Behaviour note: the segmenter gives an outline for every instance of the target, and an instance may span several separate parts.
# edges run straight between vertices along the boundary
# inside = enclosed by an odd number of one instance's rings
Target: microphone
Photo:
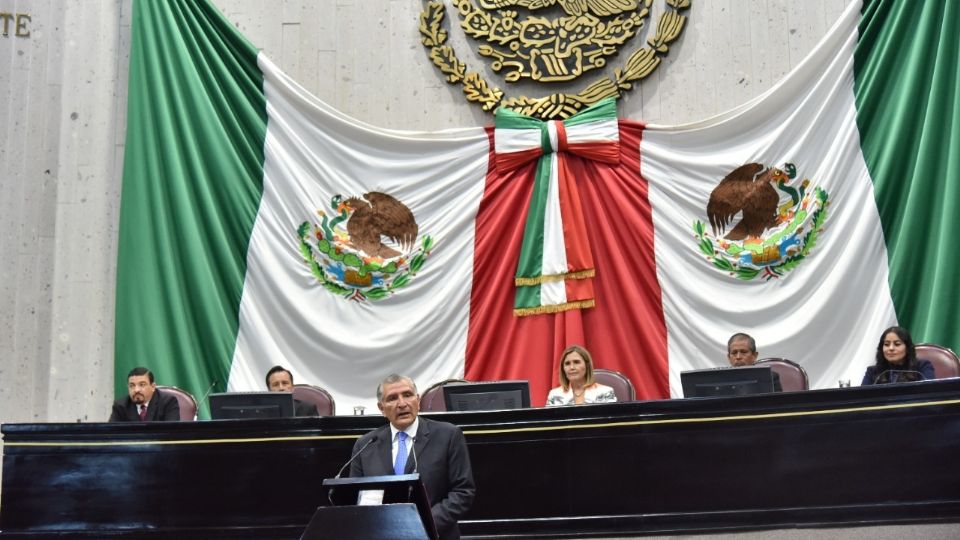
[[[412,472],[414,474],[418,473],[418,464],[415,446],[416,441],[416,437],[411,437],[411,453],[413,458],[414,464],[414,468]]]
[[[412,455],[414,463],[414,468],[411,474],[418,474],[418,464],[415,446],[416,441],[416,437],[411,437],[411,447],[410,451]],[[412,491],[413,489],[413,485],[408,485],[408,496],[407,500],[409,501],[413,499]]]
[[[219,381],[216,379],[214,379],[211,384],[204,393],[198,403],[201,404],[205,403],[209,395],[215,386]],[[200,406],[198,405],[198,410]],[[196,414],[195,417],[196,419]]]
[[[881,377],[885,375],[896,375],[915,374],[919,376],[919,380],[925,380],[926,378],[921,372],[914,370],[907,370],[889,369],[882,372],[874,379],[873,384],[877,384]],[[899,382],[899,377],[895,380],[889,380],[888,382],[894,383]],[[905,382],[916,382],[914,381],[902,381]]]
[[[363,451],[375,441],[376,441],[378,437],[374,436],[367,443],[362,446],[360,450],[353,454],[350,458],[340,469],[334,478],[339,479],[346,468],[358,457],[363,453]]]
[[[335,479],[339,479],[346,468],[370,446],[374,442],[379,438],[377,436],[373,436],[367,443],[362,446],[360,450],[353,454],[345,464],[340,469],[334,478]],[[331,486],[328,492],[328,499],[330,506],[334,506],[332,498],[335,487]]]

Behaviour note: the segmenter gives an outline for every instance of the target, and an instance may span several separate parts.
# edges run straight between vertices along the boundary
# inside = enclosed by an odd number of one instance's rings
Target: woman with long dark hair
[[[917,358],[914,344],[909,332],[905,328],[894,326],[885,330],[882,334],[876,352],[876,361],[874,365],[867,368],[861,386],[868,385],[926,380],[935,378],[933,365],[929,361]]]

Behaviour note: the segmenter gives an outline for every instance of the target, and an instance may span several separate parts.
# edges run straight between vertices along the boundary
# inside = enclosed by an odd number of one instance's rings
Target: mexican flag
[[[255,48],[207,1],[135,2],[116,303],[116,369],[118,394],[131,367],[146,364],[163,384],[176,384],[199,396],[215,381],[216,390],[263,391],[265,372],[276,363],[288,367],[298,383],[318,384],[333,393],[341,415],[359,404],[373,409],[377,382],[392,372],[411,375],[421,388],[448,378],[529,380],[535,406],[557,382],[557,356],[570,343],[587,346],[597,366],[622,371],[634,381],[640,400],[680,396],[680,371],[724,365],[726,338],[742,330],[756,337],[761,356],[787,357],[804,365],[815,389],[858,377],[872,360],[881,329],[897,321],[912,329],[916,340],[960,345],[960,328],[951,316],[960,288],[945,230],[958,200],[955,140],[960,128],[957,100],[958,7],[906,1],[875,1],[851,7],[809,58],[764,95],[717,117],[686,126],[663,126],[616,118],[615,102],[600,103],[563,122],[543,122],[502,110],[493,126],[426,133],[385,130],[351,119],[309,94]],[[743,191],[746,183],[764,187],[755,193]]]

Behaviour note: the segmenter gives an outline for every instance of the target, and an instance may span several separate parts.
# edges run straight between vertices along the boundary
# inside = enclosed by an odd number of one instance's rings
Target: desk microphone
[[[358,457],[362,454],[365,449],[378,439],[378,437],[374,435],[367,443],[362,446],[360,450],[353,454],[350,458],[339,470],[334,479],[339,479],[347,467]]]
[[[349,459],[339,470],[334,479],[339,479],[347,467],[357,458],[373,443],[379,438],[377,436],[373,436],[367,443],[362,446],[360,450],[353,454]],[[331,506],[334,506],[332,498],[335,487],[331,486],[328,492],[328,500]]]
[[[414,468],[412,473],[418,473],[418,464],[415,446],[416,441],[416,437],[411,437],[412,444],[411,445],[411,453],[413,457],[414,463]]]
[[[412,474],[418,474],[418,464],[415,446],[416,441],[416,437],[411,437],[411,449],[410,451],[412,455],[414,463],[414,468]],[[407,500],[409,501],[413,498],[412,496],[413,484],[408,487],[408,495]]]
[[[919,376],[919,380],[925,380],[926,378],[921,372],[914,370],[904,370],[888,369],[881,373],[874,379],[873,384],[877,384],[881,377],[885,375],[889,375],[898,374],[902,375],[905,374],[915,374]],[[900,382],[899,378],[894,381],[890,381],[888,377],[888,382]],[[903,381],[906,382],[916,382],[914,381]]]
[[[205,403],[211,392],[219,381],[216,379],[214,379],[211,384],[204,393],[201,398],[198,402],[198,404],[202,404]]]

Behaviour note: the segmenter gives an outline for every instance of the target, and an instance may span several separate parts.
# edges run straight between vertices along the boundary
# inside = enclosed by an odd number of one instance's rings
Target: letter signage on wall
[[[0,37],[6,38],[11,37],[28,38],[30,35],[29,23],[31,22],[31,16],[26,13],[12,13],[0,11]]]

